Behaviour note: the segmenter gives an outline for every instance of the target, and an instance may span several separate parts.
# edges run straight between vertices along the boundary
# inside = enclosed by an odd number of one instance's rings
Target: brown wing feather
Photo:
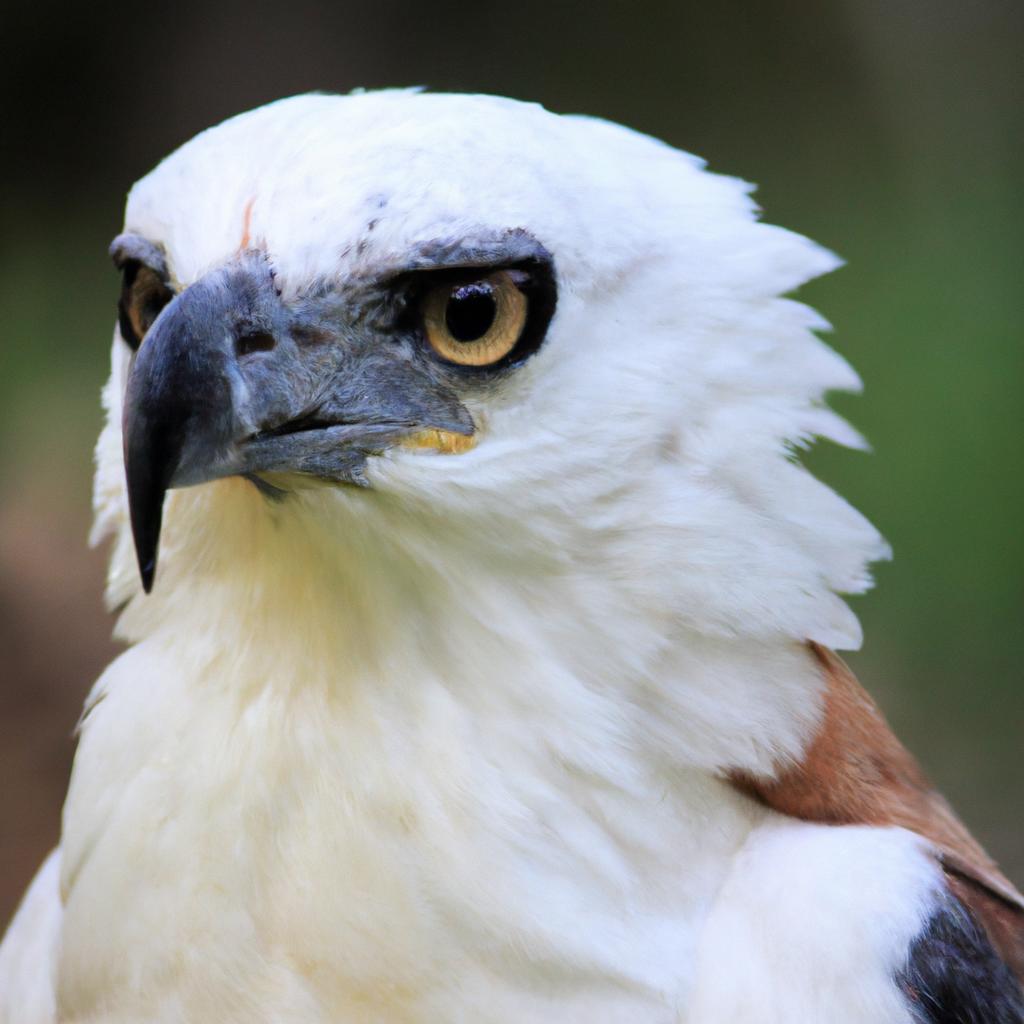
[[[984,925],[993,944],[1018,976],[1024,977],[1024,899],[961,823],[943,797],[931,785],[916,762],[891,731],[882,714],[842,660],[832,652],[812,642],[810,648],[820,665],[826,681],[824,716],[820,729],[801,763],[787,767],[771,780],[737,772],[729,777],[738,788],[777,811],[796,818],[824,823],[902,826],[933,842],[952,890]]]

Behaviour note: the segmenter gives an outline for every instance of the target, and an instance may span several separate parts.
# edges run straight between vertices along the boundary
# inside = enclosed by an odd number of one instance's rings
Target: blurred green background
[[[621,121],[705,156],[713,168],[757,182],[766,218],[808,234],[843,254],[849,266],[802,293],[837,325],[833,341],[865,377],[866,396],[835,400],[876,446],[871,457],[819,446],[807,461],[880,526],[895,546],[895,563],[880,568],[878,591],[856,602],[868,640],[851,662],[901,735],[1012,877],[1024,883],[1022,737],[1024,733],[1022,475],[1024,450],[1022,308],[1023,5],[1017,0],[809,0],[646,3],[465,3],[338,0],[157,5],[43,3],[4,10],[0,48],[3,103],[0,226],[0,923],[56,836],[79,705],[114,649],[100,598],[104,554],[86,550],[91,463],[118,283],[106,255],[128,186],[172,148],[225,116],[289,93],[402,84],[502,93]]]

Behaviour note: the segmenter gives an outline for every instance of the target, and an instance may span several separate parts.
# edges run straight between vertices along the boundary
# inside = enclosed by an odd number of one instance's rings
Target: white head
[[[338,399],[370,419],[402,390],[428,381],[445,394],[442,421],[430,421],[435,397],[401,394],[405,428],[361,445],[358,463],[323,471],[323,445],[302,465],[336,479],[361,479],[366,487],[295,474],[282,458],[259,463],[251,480],[229,475],[249,468],[220,435],[216,469],[179,468],[168,497],[158,574],[151,595],[142,595],[133,559],[122,451],[123,404],[133,353],[118,331],[106,399],[109,416],[98,450],[96,537],[114,534],[109,600],[128,604],[121,631],[135,640],[191,616],[213,591],[231,597],[203,609],[221,630],[231,617],[270,623],[285,605],[319,605],[364,658],[373,636],[398,616],[421,646],[439,627],[464,636],[471,622],[485,633],[571,647],[578,630],[579,645],[617,672],[644,673],[682,634],[711,643],[857,645],[858,623],[837,595],[868,587],[867,562],[885,554],[884,543],[865,519],[797,464],[792,452],[818,434],[855,447],[859,436],[822,403],[827,389],[856,389],[851,368],[814,335],[825,323],[807,307],[781,296],[835,266],[836,257],[800,236],[757,221],[748,186],[707,172],[697,159],[609,122],[553,115],[536,106],[487,97],[400,92],[301,97],[254,110],[192,139],[132,189],[121,262],[162,264],[168,293],[266,272],[266,290],[288,315],[349,319],[310,344],[372,348],[372,359],[425,368],[415,382],[379,369]],[[527,350],[515,351],[494,372],[448,365],[424,338],[420,301],[388,290],[427,280],[412,296],[431,292],[439,266],[549,266],[557,305]],[[273,316],[234,331],[237,302],[216,326],[228,340],[257,331],[218,396],[239,405],[266,383],[278,351],[265,350],[260,332],[274,334]],[[339,386],[347,356],[304,363],[302,398],[279,421],[306,411],[311,396]],[[414,429],[443,446],[473,430],[453,451],[411,450],[404,436]],[[150,330],[164,339],[179,308],[177,297],[163,308]],[[268,428],[246,411],[231,426],[257,433]]]

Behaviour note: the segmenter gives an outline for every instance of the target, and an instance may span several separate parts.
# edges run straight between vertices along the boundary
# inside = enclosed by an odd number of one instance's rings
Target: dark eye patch
[[[425,346],[436,357],[436,347],[430,344],[424,315],[431,296],[443,292],[449,297],[444,309],[444,321],[453,341],[471,343],[484,336],[493,325],[497,308],[491,283],[496,275],[506,274],[527,300],[525,321],[513,348],[496,361],[485,365],[460,364],[456,359],[455,370],[462,374],[481,374],[520,365],[540,348],[555,310],[557,296],[553,268],[549,259],[526,259],[510,263],[432,268],[410,272],[396,283],[404,294],[400,304],[405,310],[404,324],[418,333]]]
[[[152,268],[131,260],[123,269],[122,291],[118,304],[119,320],[122,336],[132,350],[137,350],[149,328],[162,310],[173,299],[173,293]]]
[[[118,304],[119,325],[123,339],[132,350],[137,350],[147,332],[161,311],[175,296],[168,282],[167,268],[162,249],[145,239],[132,235],[121,235],[111,244],[111,252],[115,265],[122,272],[122,286]]]

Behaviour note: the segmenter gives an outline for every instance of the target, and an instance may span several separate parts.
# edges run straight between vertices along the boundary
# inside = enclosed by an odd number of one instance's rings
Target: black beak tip
[[[155,559],[151,559],[143,563],[140,559],[139,566],[141,580],[144,592],[148,595],[152,590],[155,568]]]
[[[144,592],[149,594],[152,589],[157,562],[162,522],[163,504],[166,488],[161,482],[153,481],[148,472],[148,467],[145,462],[138,459],[127,459],[127,482],[130,519],[138,566]]]
[[[162,524],[164,499],[174,468],[178,463],[180,446],[174,443],[176,437],[172,432],[169,443],[167,430],[161,430],[159,417],[140,415],[137,410],[141,403],[137,399],[129,404],[126,398],[126,411],[123,423],[125,477],[130,523],[143,590],[147,594],[151,593],[157,564]],[[129,378],[129,394],[135,379]]]
[[[160,504],[155,507],[155,516],[151,509],[149,517],[132,515],[133,534],[139,571],[144,592],[148,595],[152,589],[156,568],[160,529]],[[133,506],[132,513],[137,512]]]

